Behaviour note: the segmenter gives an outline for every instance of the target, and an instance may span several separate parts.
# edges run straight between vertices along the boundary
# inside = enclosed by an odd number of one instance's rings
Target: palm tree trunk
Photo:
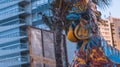
[[[61,34],[62,36],[62,31],[61,24],[57,25],[56,24],[55,33],[55,38],[56,44],[55,45],[56,57],[57,58],[56,61],[57,64],[56,67],[63,67],[62,58],[62,53],[61,46],[62,42],[62,38]],[[58,23],[60,23],[59,21]]]

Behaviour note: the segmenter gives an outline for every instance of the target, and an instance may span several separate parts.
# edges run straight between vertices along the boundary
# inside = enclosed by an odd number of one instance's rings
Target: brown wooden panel
[[[53,37],[54,34],[50,32],[46,31],[43,31],[43,41],[44,51],[44,55],[47,59],[48,58],[55,60],[55,53],[54,40],[54,35]]]
[[[42,63],[46,65],[53,66],[51,67],[56,67],[56,61],[45,57],[41,57],[32,55],[31,57],[34,59],[32,60],[40,63],[38,64]],[[45,66],[44,65],[44,67],[45,67]]]
[[[34,28],[33,28],[29,26],[28,29],[28,37],[29,41],[30,53],[31,63],[31,67],[42,67],[45,65],[42,63],[34,60],[34,57],[31,56],[34,55],[39,57],[43,57],[43,52],[42,45],[42,41],[41,30]]]
[[[42,41],[41,30],[37,29],[31,28],[31,42],[32,46],[31,44],[32,48],[32,52],[34,52],[32,54],[37,56],[41,56],[39,57],[43,56],[43,54]]]
[[[28,29],[28,37],[29,41],[30,53],[31,63],[31,67],[56,67],[55,51],[55,47],[53,46],[55,45],[54,42],[55,44],[54,39],[54,33],[52,32],[40,29],[29,26]]]
[[[41,63],[37,61],[33,61],[33,67],[43,67],[43,63],[42,65]]]

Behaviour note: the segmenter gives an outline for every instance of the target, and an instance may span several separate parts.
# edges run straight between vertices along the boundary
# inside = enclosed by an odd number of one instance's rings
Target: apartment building
[[[111,23],[111,29],[113,41],[113,46],[118,49],[120,50],[120,18],[111,17],[110,15],[109,19]]]
[[[109,20],[107,19],[103,19],[103,21],[102,21],[98,24],[99,26],[99,30],[101,34],[108,43],[109,45],[113,46],[112,36],[111,29],[111,25]]]

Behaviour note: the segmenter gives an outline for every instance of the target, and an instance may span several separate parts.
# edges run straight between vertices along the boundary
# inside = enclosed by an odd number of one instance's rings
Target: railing
[[[6,50],[0,50],[0,54],[1,52],[0,56],[8,55],[14,53],[16,53],[29,50],[28,46],[27,48],[25,48],[21,47],[23,48],[18,48]]]
[[[0,46],[2,44],[11,42],[19,40],[25,38],[29,37],[27,36],[21,36],[19,37],[7,38],[1,38],[0,41]]]
[[[22,31],[18,32],[8,33],[1,35],[0,34],[0,38],[7,38],[14,37],[27,36],[27,32],[20,32]]]
[[[22,49],[26,49],[27,48],[28,50],[28,43],[19,43],[15,44],[6,46],[0,47],[0,50],[8,50],[6,49],[11,47],[18,46],[16,48],[12,48],[16,50],[19,49],[17,50]]]
[[[8,67],[9,66],[19,65],[25,63],[29,63],[30,59],[29,55],[25,56],[18,56],[5,59],[1,60],[0,61],[0,66]]]
[[[5,38],[16,37],[20,36],[20,33],[18,32],[14,32],[12,33],[8,33],[1,35],[0,34],[0,38]]]
[[[31,1],[29,0],[2,0],[1,2],[0,0],[0,5],[5,5],[3,8],[7,7],[11,5],[13,5],[19,3],[27,3]],[[6,4],[7,4],[7,5],[6,6]]]
[[[18,15],[26,13],[30,13],[26,10],[24,9],[26,8],[20,7],[19,8],[15,8],[9,11],[5,12],[1,14],[0,15],[1,20],[12,17]]]
[[[20,45],[20,43],[15,43],[17,44],[14,44],[6,46],[0,47],[0,51],[1,50],[5,48],[12,47],[13,46]]]
[[[4,22],[0,23],[0,26],[11,25],[17,24],[16,23],[18,24],[19,23],[26,23],[24,19],[21,19],[17,18],[17,19],[6,21],[8,22]],[[12,22],[16,22],[13,24],[12,23]],[[11,24],[10,25],[10,23],[11,23]]]
[[[16,19],[7,21],[8,22],[1,22],[0,25],[1,26],[12,22],[19,21],[19,18]]]
[[[17,24],[12,25],[2,26],[0,26],[0,32],[3,32],[11,29],[18,28],[18,27],[26,25],[26,23],[22,23],[24,24],[20,24],[16,25]]]

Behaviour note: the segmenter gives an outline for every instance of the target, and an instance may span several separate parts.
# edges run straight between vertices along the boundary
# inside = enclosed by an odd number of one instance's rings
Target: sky
[[[69,59],[68,60],[70,64],[71,64],[74,57],[74,52],[76,48],[77,44],[76,46],[76,43],[71,42],[67,39],[66,38],[67,43],[66,41],[67,45],[67,52],[68,50],[67,54],[68,52],[68,57]]]
[[[105,18],[106,18],[111,15],[111,16],[115,17],[120,18],[120,0],[112,0],[112,2],[110,6],[108,6],[110,7],[105,9],[104,11],[103,9],[99,11],[103,12],[102,13],[102,17]]]

